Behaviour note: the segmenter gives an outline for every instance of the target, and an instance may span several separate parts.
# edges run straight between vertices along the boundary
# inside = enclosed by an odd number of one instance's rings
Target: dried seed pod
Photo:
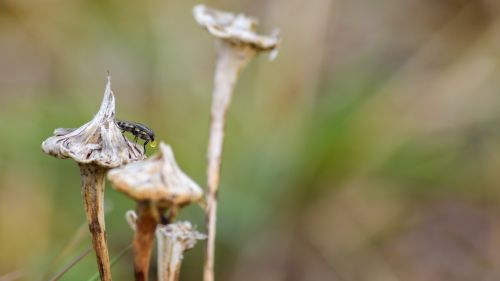
[[[217,199],[224,134],[225,120],[226,113],[230,103],[235,84],[241,71],[258,52],[271,51],[270,58],[274,59],[277,55],[277,48],[280,41],[277,32],[270,36],[262,36],[255,32],[257,20],[242,14],[235,14],[211,9],[203,5],[198,5],[193,8],[193,14],[197,22],[208,30],[217,40],[217,56],[211,112],[211,125],[208,149],[208,185],[207,206],[206,210],[208,235],[207,250],[207,255],[204,272],[204,281],[213,281],[216,223]]]
[[[120,166],[124,164],[144,159],[142,148],[131,142],[123,136],[120,130],[115,123],[115,98],[111,88],[109,76],[103,100],[99,111],[91,121],[76,129],[59,128],[54,131],[54,136],[48,138],[42,144],[42,149],[45,153],[61,159],[71,158],[77,162],[80,168],[82,192],[86,214],[96,254],[101,280],[111,280],[111,276],[104,218],[104,178],[108,169]]]
[[[156,231],[156,235],[158,242],[158,280],[163,281],[175,281],[179,280],[180,270],[184,252],[194,247],[197,241],[206,239],[206,235],[199,232],[194,229],[190,222],[186,221],[180,221],[175,223],[157,227]]]
[[[133,163],[117,168],[110,170],[108,177],[115,189],[126,194],[128,196],[137,201],[153,201],[159,208],[169,208],[173,206],[182,206],[194,202],[198,202],[203,199],[203,192],[199,185],[183,172],[176,162],[171,147],[162,142],[159,148],[159,153],[144,161]]]
[[[197,23],[206,28],[210,34],[231,44],[239,48],[248,47],[257,51],[276,51],[280,40],[277,31],[275,31],[269,36],[261,35],[256,33],[256,29],[258,22],[257,18],[250,17],[243,14],[236,14],[209,8],[203,5],[198,5],[193,8],[193,14]],[[271,57],[275,57],[276,53]]]
[[[136,224],[136,230],[134,240],[134,262],[135,276],[136,280],[147,280],[153,240],[156,227],[160,222],[162,218],[162,213],[169,207],[172,217],[178,208],[193,202],[198,202],[203,199],[203,191],[198,185],[181,170],[176,162],[171,147],[163,143],[160,143],[160,153],[144,161],[129,164],[122,167],[111,170],[108,174],[108,178],[112,183],[114,188],[124,193],[128,196],[137,201],[138,205]],[[133,219],[129,214],[129,219]]]
[[[111,88],[109,76],[101,106],[98,112],[91,121],[76,129],[59,128],[54,131],[54,136],[48,138],[42,144],[42,150],[48,154],[61,159],[70,158],[74,159],[78,164],[93,164],[105,168],[114,168],[135,161],[144,159],[142,148],[124,137],[120,129],[115,122],[115,98]]]

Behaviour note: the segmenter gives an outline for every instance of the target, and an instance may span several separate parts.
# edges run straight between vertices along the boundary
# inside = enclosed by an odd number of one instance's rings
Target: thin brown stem
[[[147,201],[138,203],[138,215],[136,223],[136,229],[133,243],[134,251],[134,263],[135,281],[147,281],[148,277],[151,253],[154,240],[156,227],[160,220],[160,214],[157,207],[149,201]]]
[[[207,206],[206,210],[208,238],[204,274],[204,281],[214,281],[214,263],[215,247],[216,225],[217,201],[223,146],[225,121],[227,112],[235,85],[238,77],[241,70],[255,54],[255,51],[249,47],[243,46],[234,46],[227,42],[223,41],[218,41],[218,56],[215,74],[211,113],[211,124],[208,148],[208,168],[207,172],[208,182]]]
[[[104,189],[105,185],[104,180],[107,169],[93,164],[79,164],[80,168],[82,184],[82,192],[87,219],[92,238],[93,247],[96,254],[98,267],[100,276],[102,281],[112,281],[110,266],[108,248],[106,239],[106,235],[104,215]]]

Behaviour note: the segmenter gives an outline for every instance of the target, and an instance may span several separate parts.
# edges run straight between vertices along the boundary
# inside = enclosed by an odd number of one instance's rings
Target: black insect
[[[144,152],[146,152],[146,146],[149,142],[151,147],[155,147],[156,145],[155,138],[155,134],[153,130],[146,126],[142,124],[134,122],[128,121],[117,120],[116,123],[119,128],[124,132],[126,131],[129,132],[135,136],[134,141],[135,142],[137,142],[138,138],[139,138],[145,141],[144,144]]]

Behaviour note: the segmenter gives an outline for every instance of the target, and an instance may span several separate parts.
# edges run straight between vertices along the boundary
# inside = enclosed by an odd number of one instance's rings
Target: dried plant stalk
[[[106,236],[104,213],[104,198],[105,176],[107,169],[95,165],[83,164],[79,164],[80,169],[82,186],[82,193],[87,220],[92,237],[92,243],[95,251],[100,275],[102,280],[111,280],[110,264]]]
[[[155,204],[149,201],[138,202],[138,215],[136,223],[136,230],[133,243],[134,253],[134,272],[136,281],[143,281],[148,280],[149,267],[152,248],[155,236],[155,230],[157,225],[160,221],[161,214]]]
[[[212,100],[210,133],[208,147],[208,157],[207,180],[208,188],[206,212],[208,237],[206,258],[204,272],[204,281],[214,281],[214,262],[216,227],[217,197],[219,186],[220,171],[223,146],[225,119],[235,85],[241,71],[256,54],[261,51],[272,51],[271,59],[276,57],[279,40],[277,34],[273,36],[262,36],[255,33],[256,19],[241,14],[237,15],[208,8],[202,5],[194,6],[193,13],[197,22],[208,30],[210,34],[217,38],[217,59]]]
[[[229,43],[223,42],[219,42],[218,47],[218,57],[215,76],[211,115],[211,123],[208,147],[208,154],[207,182],[208,188],[206,214],[207,218],[207,230],[208,234],[207,249],[207,257],[204,271],[206,276],[205,281],[214,281],[213,273],[214,266],[217,206],[217,198],[219,183],[224,134],[225,118],[230,102],[235,84],[239,75],[240,71],[249,61],[255,52],[250,49],[233,50]]]

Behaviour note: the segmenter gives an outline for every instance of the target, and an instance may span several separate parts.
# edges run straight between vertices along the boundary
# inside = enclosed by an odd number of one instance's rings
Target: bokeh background
[[[229,112],[221,184],[216,267],[217,280],[244,280],[435,281],[500,280],[500,66],[500,2],[495,0],[276,0],[238,1],[223,0],[204,2],[220,9],[244,12],[260,19],[260,30],[266,34],[276,27],[281,28],[282,44],[278,58],[270,63],[264,55],[254,60],[243,72]],[[210,100],[215,56],[213,39],[192,19],[191,7],[200,2],[163,0],[131,1],[107,0],[2,0],[0,10],[0,280],[48,280],[90,246],[80,194],[78,167],[70,160],[59,160],[42,154],[40,144],[57,127],[77,127],[91,119],[101,103],[107,72],[111,72],[119,119],[142,122],[155,129],[158,138],[172,145],[182,168],[204,187]],[[135,208],[134,203],[108,186],[106,194],[108,234],[111,256],[116,256],[131,242],[132,234],[124,219],[124,211]],[[181,280],[201,280],[204,242],[186,254]],[[89,280],[96,272],[93,253],[77,264],[59,280]],[[132,256],[129,250],[113,267],[114,280],[132,280]],[[183,212],[181,217],[192,221],[204,230],[203,211],[194,205]]]

